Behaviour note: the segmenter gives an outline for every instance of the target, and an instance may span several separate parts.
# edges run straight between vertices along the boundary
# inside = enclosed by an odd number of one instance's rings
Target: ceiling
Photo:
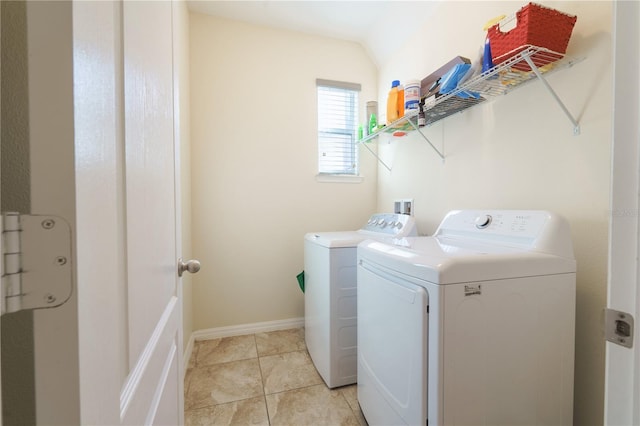
[[[317,1],[311,0],[277,1],[267,0],[255,1],[235,0],[237,1],[187,0],[189,8],[192,11],[245,22],[358,42],[366,49],[376,64],[379,65],[389,58],[394,49],[411,36],[420,25],[432,15],[438,3],[438,0],[407,1],[399,0],[371,1]]]

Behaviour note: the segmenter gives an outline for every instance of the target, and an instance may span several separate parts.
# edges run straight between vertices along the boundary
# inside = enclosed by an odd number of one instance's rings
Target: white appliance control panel
[[[448,215],[439,226],[443,233],[450,232],[462,232],[476,234],[485,238],[489,234],[506,237],[512,236],[536,238],[545,227],[546,222],[550,219],[550,214],[546,212],[536,211],[461,211]]]
[[[402,214],[384,213],[379,213],[371,216],[364,227],[360,230],[377,234],[382,234],[390,237],[401,238],[411,236],[417,236],[417,231],[414,218],[411,216]]]
[[[433,236],[443,238],[461,238],[478,241],[490,244],[499,244],[509,246],[515,246],[526,249],[540,251],[567,257],[573,256],[569,225],[564,219],[555,214],[546,211],[524,210],[489,210],[485,211],[473,210],[451,211],[443,220]]]

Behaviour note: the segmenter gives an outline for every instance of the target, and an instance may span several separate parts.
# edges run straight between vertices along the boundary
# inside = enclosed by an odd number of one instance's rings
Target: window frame
[[[316,79],[317,109],[317,180],[323,182],[358,182],[362,181],[360,174],[360,160],[357,137],[359,118],[359,108],[361,88],[361,84],[322,79]],[[343,108],[351,103],[350,112],[344,116],[343,125],[321,127],[321,123],[328,119],[320,117],[323,107],[321,103],[323,95],[336,90],[342,95],[350,96],[350,100],[342,104],[337,104],[337,108]],[[327,164],[323,164],[323,154],[328,151],[325,144],[332,135],[339,137],[349,136],[351,141],[341,146],[349,149],[344,151],[352,157],[352,167],[347,167],[330,170]],[[340,156],[340,154],[333,151],[333,155]],[[328,89],[324,94],[322,89]]]

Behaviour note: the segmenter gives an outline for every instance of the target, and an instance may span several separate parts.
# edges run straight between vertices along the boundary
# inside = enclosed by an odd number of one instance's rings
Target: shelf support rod
[[[537,77],[543,84],[547,90],[555,99],[566,115],[574,126],[573,132],[575,137],[580,134],[580,126],[566,107],[559,97],[545,79],[540,72],[531,59],[529,55],[525,55],[524,59]]]
[[[432,148],[438,155],[444,163],[445,158],[443,154],[434,146],[424,133],[420,130],[418,126],[409,119],[408,122],[421,136]]]
[[[365,147],[377,160],[380,163],[390,172],[391,172],[391,168],[383,161],[381,159],[366,143],[361,143],[361,145]]]

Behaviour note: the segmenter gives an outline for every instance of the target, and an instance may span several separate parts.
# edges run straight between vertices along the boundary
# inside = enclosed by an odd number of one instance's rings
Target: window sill
[[[316,181],[322,183],[361,183],[365,180],[363,176],[349,175],[344,175],[322,174],[316,174]]]

